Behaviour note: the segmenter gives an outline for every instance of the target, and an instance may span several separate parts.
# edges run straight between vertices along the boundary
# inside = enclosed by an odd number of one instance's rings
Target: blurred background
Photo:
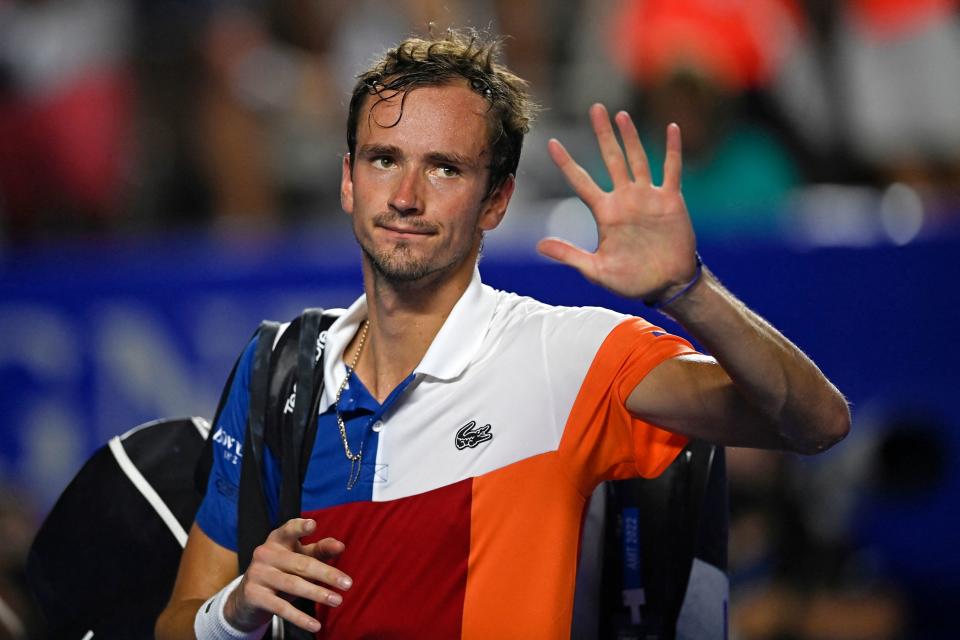
[[[526,144],[515,198],[506,222],[487,239],[482,269],[488,283],[559,304],[599,304],[676,326],[588,284],[575,273],[537,258],[533,244],[549,233],[592,247],[596,240],[590,217],[547,158],[546,140],[558,136],[600,184],[608,184],[585,112],[595,100],[635,115],[654,168],[661,161],[665,123],[679,121],[684,136],[684,189],[704,259],[731,289],[807,351],[853,403],[854,427],[849,439],[817,459],[730,449],[732,639],[952,638],[960,592],[960,488],[957,347],[953,331],[960,323],[957,257],[960,247],[960,22],[956,0],[324,0],[219,2],[190,0],[0,0],[0,638],[42,637],[22,589],[22,560],[38,523],[89,454],[111,437],[151,418],[180,415],[210,416],[233,360],[261,318],[287,319],[306,306],[346,306],[361,288],[357,252],[337,197],[346,108],[354,78],[377,52],[426,26],[472,25],[506,34],[505,61],[529,81],[544,110]]]

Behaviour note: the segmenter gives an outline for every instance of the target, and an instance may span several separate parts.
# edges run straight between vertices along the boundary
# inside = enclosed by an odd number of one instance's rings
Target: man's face
[[[358,120],[355,156],[344,160],[340,198],[344,210],[353,217],[354,233],[371,267],[392,282],[412,282],[435,278],[464,269],[472,270],[483,231],[495,228],[502,218],[513,187],[512,179],[486,200],[490,160],[487,103],[463,84],[451,84],[435,87],[419,87],[378,102],[377,97],[368,97]]]

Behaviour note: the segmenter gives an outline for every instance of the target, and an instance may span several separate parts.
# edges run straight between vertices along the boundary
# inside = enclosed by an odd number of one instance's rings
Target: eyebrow
[[[473,167],[477,166],[477,163],[471,159],[456,153],[436,152],[427,154],[427,159],[436,164],[446,164],[467,167]]]
[[[437,151],[426,154],[426,159],[430,162],[436,164],[447,164],[465,167],[476,167],[480,164],[466,156],[452,152],[445,152]],[[394,145],[386,145],[372,144],[362,146],[359,151],[358,155],[362,157],[390,156],[397,157],[403,157],[404,155],[400,148]]]
[[[365,157],[369,157],[385,155],[392,156],[402,156],[401,150],[397,147],[392,145],[364,145],[358,150],[358,155]]]

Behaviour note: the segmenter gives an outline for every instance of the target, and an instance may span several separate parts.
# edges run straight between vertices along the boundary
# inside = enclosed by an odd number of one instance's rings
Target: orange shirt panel
[[[548,452],[516,463],[474,479],[471,521],[470,553],[463,615],[462,638],[471,640],[550,639],[569,638],[581,520],[585,502],[575,486],[568,481],[556,452]]]
[[[597,485],[604,480],[634,477],[655,477],[667,467],[687,443],[687,438],[633,417],[626,409],[625,402],[630,393],[651,370],[667,359],[695,351],[688,342],[638,318],[630,318],[614,328],[601,345],[590,367],[569,415],[560,444],[559,452],[584,496],[589,496]]]

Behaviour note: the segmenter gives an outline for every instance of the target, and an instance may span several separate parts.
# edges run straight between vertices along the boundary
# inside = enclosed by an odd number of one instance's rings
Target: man
[[[628,114],[615,114],[624,154],[603,105],[593,105],[589,115],[615,188],[603,193],[555,139],[549,142],[550,155],[597,220],[600,246],[591,253],[555,239],[542,240],[538,250],[621,295],[646,301],[669,313],[716,356],[697,355],[687,343],[641,320],[601,309],[557,308],[481,285],[476,266],[484,232],[495,228],[505,214],[531,109],[521,80],[493,61],[495,47],[454,31],[438,41],[407,40],[360,78],[351,103],[340,196],[360,247],[365,293],[329,329],[317,437],[303,489],[303,518],[281,523],[257,550],[246,573],[237,577],[235,492],[240,466],[216,450],[209,490],[190,534],[170,603],[157,622],[157,638],[211,637],[258,637],[274,613],[323,638],[555,638],[569,635],[579,528],[586,499],[603,479],[657,475],[692,437],[726,445],[780,448],[814,454],[845,436],[850,418],[844,398],[796,347],[727,292],[700,262],[680,189],[680,130],[668,127],[664,184],[653,187],[639,138]],[[218,428],[242,440],[252,345],[243,356]],[[297,596],[317,602],[314,617],[300,612],[288,601]]]

